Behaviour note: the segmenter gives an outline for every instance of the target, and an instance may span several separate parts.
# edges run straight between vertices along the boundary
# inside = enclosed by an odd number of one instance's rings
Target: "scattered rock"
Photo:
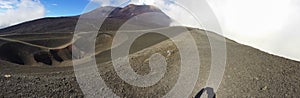
[[[68,93],[72,93],[76,92],[72,89],[68,91],[70,92]]]
[[[11,75],[7,74],[3,76],[6,78],[11,78]]]
[[[260,89],[264,91],[268,89],[268,87],[267,86],[263,86],[265,87],[262,88]]]
[[[34,78],[38,81],[42,80],[38,77]]]
[[[285,96],[290,96],[287,94],[285,94]]]
[[[167,54],[168,57],[172,55],[170,54],[172,54],[170,50],[167,51],[168,56]]]

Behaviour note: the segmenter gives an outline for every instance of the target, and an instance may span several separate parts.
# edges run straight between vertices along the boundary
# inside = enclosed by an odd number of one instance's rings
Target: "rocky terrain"
[[[96,24],[94,20],[97,18],[105,18],[105,20],[102,26],[101,25],[101,30],[116,30],[125,22],[134,17],[136,18],[134,18],[135,20],[131,23],[135,28],[144,29],[148,29],[162,27],[168,27],[172,21],[169,16],[168,16],[159,9],[153,6],[147,5],[128,5],[123,8],[117,7],[113,7],[109,6],[103,7],[98,8],[90,12],[85,13],[81,15],[76,16],[64,17],[52,17],[44,18],[26,22],[16,25],[2,29],[0,29],[0,34],[12,34],[39,33],[70,33],[74,32],[77,23],[79,18],[83,18],[82,20],[88,21],[89,22],[87,27],[85,28],[87,31],[91,29],[91,25]],[[148,15],[142,15],[140,14],[145,14],[148,13],[154,13],[156,14]],[[146,20],[152,20],[150,21],[144,21]],[[137,17],[134,16],[140,15]]]
[[[76,41],[86,40],[84,36],[89,36],[96,33],[89,31],[79,33],[74,35],[73,33],[75,23],[78,16],[72,17],[41,19],[21,24],[15,26],[0,30],[0,91],[0,97],[75,97],[86,97],[78,82],[78,77],[75,76],[72,58],[76,58],[83,63],[88,62],[79,60],[86,57],[72,57],[72,52],[84,53],[84,47],[76,46]],[[165,36],[161,35],[155,32],[164,31],[179,33],[171,37],[180,42],[186,40],[185,33],[191,33],[196,43],[200,58],[200,70],[196,85],[189,97],[195,97],[202,88],[204,88],[211,69],[212,58],[210,41],[220,42],[223,37],[212,32],[202,30],[194,28],[182,27],[171,27],[161,26],[164,28],[155,28],[156,24],[152,27],[150,26],[141,30],[133,30],[119,31],[124,37],[129,36],[133,33],[138,33],[145,32],[150,33],[142,36],[135,40],[129,51],[130,65],[135,72],[140,75],[147,75],[150,71],[149,62],[149,58],[152,54],[159,53],[165,57],[167,65],[167,71],[162,79],[155,85],[148,87],[139,87],[130,85],[120,78],[113,66],[111,57],[112,41],[116,33],[116,28],[120,28],[120,23],[124,23],[123,19],[135,14],[122,14],[115,16],[112,14],[109,18],[105,24],[114,26],[103,27],[97,33],[95,48],[95,55],[97,66],[97,70],[107,86],[118,96],[125,98],[131,98],[142,97],[146,98],[153,97],[161,97],[168,93],[177,82],[179,76],[181,65],[181,56],[174,42]],[[270,54],[264,52],[254,48],[240,44],[229,39],[225,38],[227,56],[225,72],[219,88],[214,90],[219,98],[233,98],[255,97],[264,98],[268,97],[277,98],[295,98],[300,97],[300,71],[300,62],[291,60]],[[140,14],[145,10],[151,12],[160,12],[151,6],[140,6],[130,5],[124,8],[118,8],[114,13],[135,13]],[[80,77],[87,77],[87,81],[92,78],[88,76],[92,73],[82,73]],[[89,65],[81,68],[89,70]],[[133,22],[131,26],[142,26],[134,23]],[[62,22],[66,22],[66,24],[55,26]],[[182,32],[181,29],[185,29],[190,32]],[[113,48],[121,47],[122,43],[121,43]],[[32,24],[38,24],[36,29]],[[108,10],[113,7],[104,7]],[[88,96],[96,97],[92,95]]]

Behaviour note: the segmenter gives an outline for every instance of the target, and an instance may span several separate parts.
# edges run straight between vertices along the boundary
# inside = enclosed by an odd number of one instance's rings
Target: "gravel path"
[[[247,46],[239,44],[230,40],[227,40],[227,61],[226,70],[221,84],[216,94],[220,98],[227,98],[262,97],[264,98],[269,97],[282,98],[286,97],[291,98],[291,97],[296,98],[300,97],[300,63],[295,61],[290,60],[269,54]],[[83,97],[83,93],[78,84],[72,67],[54,67],[48,66],[36,67],[15,65],[4,61],[0,61],[0,97],[79,97]],[[154,53],[160,53],[166,57],[168,65],[166,74],[158,83],[153,86],[143,88],[132,86],[128,84],[118,77],[107,54],[109,51],[96,55],[100,75],[104,80],[107,86],[117,95],[123,97],[161,97],[171,90],[177,81],[180,69],[180,57],[177,49],[171,41],[168,40],[130,55],[131,61],[131,67],[139,74],[143,75],[147,74],[150,70],[146,59]],[[201,62],[199,78],[193,92],[190,97],[194,96],[203,88],[208,77],[211,61],[210,46],[206,35],[203,31],[194,29],[192,33],[197,42]],[[172,52],[172,56],[168,56],[168,50]],[[71,64],[67,62],[66,64]]]

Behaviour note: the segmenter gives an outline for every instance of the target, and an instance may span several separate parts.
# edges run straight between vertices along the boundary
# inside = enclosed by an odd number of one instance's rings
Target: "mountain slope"
[[[6,28],[0,30],[0,59],[23,65],[36,65],[36,62],[41,62],[50,65],[55,65],[57,61],[60,62],[72,59],[72,43],[73,45],[72,38],[76,36],[72,35],[79,19],[84,26],[80,27],[80,33],[85,32],[90,32],[96,28],[93,27],[98,27],[99,24],[97,23],[96,19],[100,18],[104,19],[104,21],[100,28],[99,36],[96,37],[107,39],[107,41],[111,40],[110,35],[106,35],[102,33],[104,33],[117,30],[126,23],[126,30],[140,30],[167,27],[171,24],[171,19],[159,9],[153,6],[145,5],[135,5],[131,4],[123,8],[107,6],[98,8],[90,12],[82,14],[81,16],[64,17],[50,18],[46,18],[30,21]],[[98,53],[104,50],[109,46],[98,46],[99,50]],[[100,42],[105,40],[99,38],[99,45],[103,45],[102,43],[107,44],[111,42]],[[146,20],[152,20],[150,21],[144,21]],[[78,40],[83,40],[81,39],[75,39]]]
[[[155,33],[161,30],[180,34],[172,36],[177,42],[182,42],[187,39],[183,32],[179,29],[186,29],[190,31],[196,43],[200,58],[200,70],[195,87],[189,97],[194,97],[205,85],[208,78],[212,60],[211,47],[210,41],[220,42],[219,38],[226,39],[227,50],[226,67],[223,79],[216,93],[218,97],[225,98],[238,97],[236,98],[253,97],[259,97],[263,98],[276,97],[280,98],[289,97],[293,97],[298,98],[300,91],[300,62],[294,61],[266,53],[252,47],[246,46],[225,38],[212,32],[186,27],[167,27],[170,19],[154,7],[150,6],[144,6],[130,5],[124,8],[116,8],[111,15],[103,15],[101,11],[106,12],[115,8],[113,7],[106,7],[97,9],[89,13],[83,14],[84,18],[88,22],[99,16],[106,19],[96,39],[95,49],[96,53],[91,55],[96,58],[97,68],[89,66],[82,66],[80,70],[89,69],[86,73],[75,76],[72,58],[72,52],[85,53],[85,43],[90,43],[91,41],[82,36],[92,36],[95,32],[87,30],[92,26],[86,26],[87,31],[80,32],[74,36],[72,33],[79,16],[56,18],[48,18],[36,20],[0,30],[0,97],[84,97],[83,89],[79,86],[79,77],[83,77],[86,81],[81,85],[88,85],[94,82],[95,75],[90,77],[92,70],[96,70],[109,88],[117,95],[121,97],[136,98],[144,97],[149,98],[153,98],[162,97],[170,91],[178,81],[177,80],[182,67],[180,54],[178,48],[172,41],[165,36]],[[130,85],[120,78],[112,64],[111,53],[111,43],[117,31],[123,23],[130,22],[129,30],[119,31],[127,42],[126,38],[130,38],[131,34],[145,32],[149,33],[142,36],[135,40],[129,51],[129,59],[131,68],[139,75],[147,75],[151,70],[149,63],[149,57],[156,53],[158,53],[165,57],[167,70],[162,79],[154,85],[149,87],[139,87]],[[152,16],[137,17],[130,21],[132,17],[137,16],[134,14],[142,14],[148,12],[159,12],[162,18],[153,17],[156,21],[167,20],[159,24],[147,21],[151,20]],[[88,63],[90,57],[77,57],[76,62],[84,63]],[[80,41],[84,42],[81,47],[74,45],[74,41]],[[112,49],[123,47],[123,42],[116,46]],[[90,97],[96,97],[94,93]],[[93,84],[91,88],[96,88]],[[118,59],[114,61],[120,62]]]
[[[81,19],[84,21],[90,22],[92,24],[96,24],[98,23],[93,23],[96,17],[97,18],[104,18],[105,20],[100,30],[116,30],[124,23],[130,19],[136,16],[135,21],[131,23],[132,25],[137,26],[142,25],[140,29],[149,29],[163,27],[167,27],[171,24],[171,19],[159,9],[153,6],[145,5],[132,5],[132,4],[123,8],[117,7],[113,7],[109,6],[103,7],[98,8],[90,12],[81,15]],[[0,35],[6,34],[35,33],[43,33],[47,32],[52,33],[69,33],[74,32],[77,23],[80,16],[73,16],[71,17],[62,17],[44,18],[26,22],[13,26],[2,29],[0,29]],[[150,13],[153,12],[157,13],[156,14],[144,15],[142,14]],[[85,29],[89,30],[90,25]],[[145,20],[153,20],[151,21],[143,21]]]
[[[300,80],[300,63],[263,52],[248,46],[242,45],[226,38],[227,50],[227,59],[226,70],[221,84],[216,97],[264,97],[299,97],[300,86],[299,88]],[[24,96],[32,96],[65,97],[84,96],[76,80],[72,66],[66,67],[43,67],[21,66],[16,65],[1,61],[0,72],[1,76],[8,74],[12,76],[11,78],[0,77],[0,81],[3,81],[0,86],[2,91],[0,95],[9,97]],[[141,88],[129,85],[117,76],[110,58],[110,52],[109,50],[96,55],[97,65],[100,75],[106,83],[118,96],[125,97],[160,97],[166,94],[177,81],[180,65],[180,55],[175,45],[170,40],[166,40],[137,51],[130,55],[132,67],[138,74],[147,74],[150,70],[147,59],[150,56],[154,53],[159,53],[165,56],[168,64],[165,76],[160,82],[151,87]],[[211,63],[210,44],[206,32],[196,29],[189,29],[194,38],[197,43],[201,63],[198,81],[190,97],[194,96],[203,88],[208,77]],[[146,43],[148,37],[154,39],[150,37],[144,36],[143,40],[139,40],[135,42],[139,47],[139,43]],[[214,34],[209,34],[213,39],[212,40],[221,41],[215,38],[221,37]],[[177,28],[164,28],[163,29],[172,31]],[[81,77],[88,77],[89,73],[84,73]],[[64,65],[72,65],[72,62],[65,62]],[[169,54],[165,51],[172,51],[172,55],[166,56]],[[185,39],[176,39],[179,41]],[[15,93],[9,92],[11,91],[15,91]]]

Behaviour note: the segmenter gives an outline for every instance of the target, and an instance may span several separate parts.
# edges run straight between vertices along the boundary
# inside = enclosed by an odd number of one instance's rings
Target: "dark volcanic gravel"
[[[225,74],[217,93],[217,98],[246,98],[250,97],[267,98],[300,98],[300,62],[290,60],[269,54],[247,46],[239,44],[231,40],[227,40],[227,64]],[[17,65],[3,61],[0,61],[0,98],[5,97],[9,97],[13,98],[20,97],[80,97],[84,97],[82,92],[76,80],[72,67],[54,67],[48,66],[34,67]],[[166,56],[166,50],[174,50],[174,52],[167,61],[168,63],[168,73],[162,81],[153,88],[143,89],[132,87],[123,82],[125,81],[120,81],[119,77],[112,71],[114,71],[110,62],[99,63],[99,70],[101,75],[104,79],[109,87],[112,87],[114,92],[123,97],[160,97],[160,94],[164,94],[170,90],[176,81],[179,66],[178,57],[178,51],[172,46],[168,46],[169,42],[166,41],[147,49],[133,55],[132,66],[138,74],[145,74],[149,71],[149,67],[141,66],[139,65],[144,65],[147,56],[154,52],[159,52]],[[191,96],[195,96],[196,94],[204,85],[208,75],[208,71],[210,67],[210,47],[206,35],[201,30],[194,30],[193,35],[196,39],[200,51],[201,65],[199,80]],[[99,54],[96,59],[104,59]]]

